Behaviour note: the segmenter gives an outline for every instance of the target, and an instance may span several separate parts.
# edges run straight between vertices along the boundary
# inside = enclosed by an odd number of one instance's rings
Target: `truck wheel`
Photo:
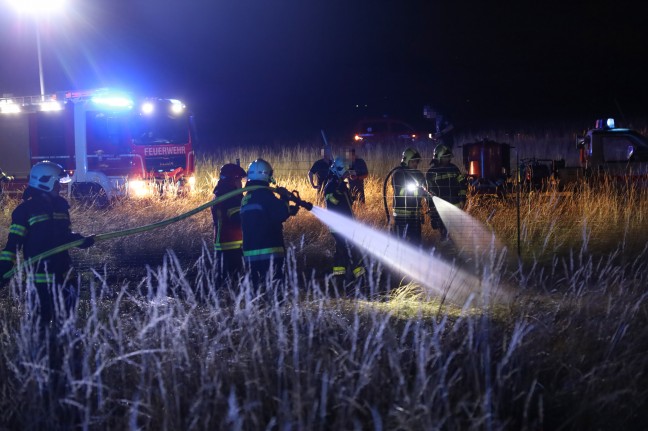
[[[87,206],[93,206],[97,208],[106,208],[111,203],[104,189],[99,184],[91,183],[79,183],[72,186],[72,195],[80,204]]]

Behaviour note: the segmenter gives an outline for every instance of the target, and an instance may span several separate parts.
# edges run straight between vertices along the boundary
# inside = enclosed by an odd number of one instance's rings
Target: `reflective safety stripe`
[[[48,214],[44,214],[42,215],[34,216],[28,220],[29,225],[31,226],[37,223],[42,222],[48,220],[50,220],[50,216]]]
[[[420,190],[417,186],[417,188],[413,190],[408,190],[407,187],[403,187],[400,189],[399,196],[419,197],[419,190]]]
[[[271,247],[273,248],[269,248],[253,250],[244,251],[243,253],[245,257],[257,256],[262,255],[279,254],[284,255],[285,251],[283,247]]]
[[[27,230],[24,226],[16,224],[12,224],[9,230],[9,234],[14,234],[20,236],[25,236]]]
[[[16,259],[16,254],[12,252],[7,250],[3,250],[0,254],[0,261],[5,261],[10,262],[15,265]]]
[[[366,273],[366,271],[364,267],[358,267],[354,269],[353,272],[355,278],[358,278],[362,276]]]
[[[436,174],[435,179],[435,180],[439,181],[437,180],[451,179],[455,177],[458,177],[457,174],[452,173],[448,173],[446,174]]]
[[[408,210],[398,209],[394,209],[393,214],[395,216],[415,216],[419,215],[420,211],[418,210]]]
[[[233,207],[235,208],[230,208],[227,212],[227,216],[230,217],[235,214],[239,212],[240,212],[241,208],[239,207]]]
[[[237,240],[239,241],[235,241],[223,243],[215,243],[214,246],[216,251],[220,251],[238,249],[242,247],[242,240]]]
[[[326,200],[329,201],[335,205],[339,204],[339,200],[335,198],[335,196],[331,193],[332,194],[327,194],[325,197]]]
[[[334,266],[333,269],[333,275],[345,275],[346,273],[346,268],[344,267]]]
[[[43,273],[35,273],[34,276],[34,282],[37,283],[50,283],[54,282],[55,278],[55,274]]]
[[[249,211],[259,210],[259,211],[263,210],[263,206],[259,204],[248,204],[246,205],[242,205],[240,211],[242,212],[241,213]]]
[[[69,218],[68,214],[64,213],[53,213],[53,219],[58,220],[69,220]]]

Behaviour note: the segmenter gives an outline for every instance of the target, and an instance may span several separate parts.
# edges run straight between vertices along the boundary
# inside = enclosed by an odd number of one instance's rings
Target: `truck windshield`
[[[155,116],[151,117],[139,115],[132,118],[130,127],[134,143],[139,145],[172,144],[185,144],[189,142],[189,122],[185,116],[176,117],[166,116]]]

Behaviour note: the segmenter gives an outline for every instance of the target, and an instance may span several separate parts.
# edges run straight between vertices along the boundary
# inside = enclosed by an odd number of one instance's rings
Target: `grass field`
[[[59,340],[62,366],[52,372],[48,355],[35,337],[27,306],[25,281],[18,277],[0,293],[0,429],[70,428],[72,423],[83,429],[293,429],[304,430],[353,429],[489,429],[644,429],[648,427],[647,324],[648,273],[645,236],[648,199],[645,191],[632,188],[621,195],[613,184],[606,183],[565,194],[549,187],[541,193],[523,194],[519,211],[515,200],[471,195],[466,212],[494,233],[508,249],[508,255],[462,253],[451,245],[439,243],[437,234],[424,225],[424,249],[483,280],[483,286],[508,285],[515,293],[514,301],[503,303],[478,300],[456,305],[429,294],[405,275],[386,268],[380,261],[368,260],[369,274],[363,286],[350,296],[337,296],[327,278],[334,246],[327,227],[305,210],[285,224],[285,239],[291,250],[286,280],[273,288],[278,294],[269,301],[256,301],[246,280],[231,286],[218,286],[211,249],[212,225],[209,211],[156,231],[99,243],[89,250],[73,250],[82,294],[77,316],[63,327]],[[190,198],[121,201],[105,211],[74,206],[71,213],[74,229],[85,234],[98,234],[147,224],[181,214],[210,200],[219,165],[239,158],[244,166],[259,155],[272,162],[280,185],[300,191],[303,200],[316,201],[304,174],[318,153],[316,144],[264,149],[230,149],[201,159],[197,191]],[[372,173],[367,185],[367,204],[356,211],[357,219],[378,230],[387,231],[382,199],[383,176],[399,162],[401,149],[379,149],[364,155]],[[573,145],[572,137],[559,135],[548,140],[516,138],[521,157],[550,157],[555,145]],[[4,202],[0,214],[0,236],[6,239],[11,211],[17,202]],[[431,157],[431,148],[421,148],[424,157]]]

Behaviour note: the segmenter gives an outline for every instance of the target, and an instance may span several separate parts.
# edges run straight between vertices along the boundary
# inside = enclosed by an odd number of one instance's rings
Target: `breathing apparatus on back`
[[[387,200],[387,185],[391,176],[396,171],[400,169],[406,170],[409,169],[409,162],[413,160],[421,160],[421,155],[415,148],[409,147],[403,151],[400,165],[392,169],[387,175],[384,181],[383,186],[383,202],[387,221],[388,225],[390,221],[390,215]],[[412,186],[415,189],[421,189],[425,194],[429,195],[429,193],[425,187],[421,184],[416,184],[414,180]]]

